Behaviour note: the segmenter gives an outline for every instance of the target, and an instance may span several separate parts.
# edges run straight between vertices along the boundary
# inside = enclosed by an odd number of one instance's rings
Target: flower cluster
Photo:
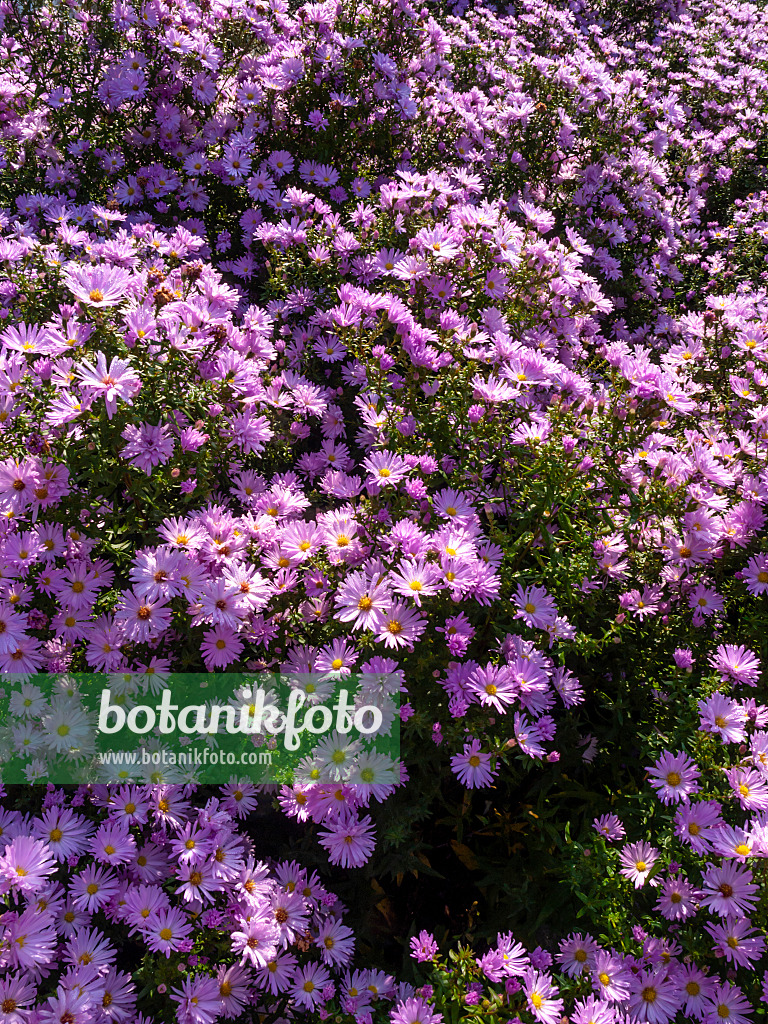
[[[570,930],[559,961],[576,988],[576,1024],[664,1024],[678,1014],[742,1024],[758,996],[755,966],[763,951],[768,786],[764,686],[768,479],[768,195],[765,182],[767,20],[750,4],[653,4],[651,16],[618,17],[609,2],[522,0],[514,12],[463,3],[417,7],[410,0],[289,4],[281,0],[124,0],[36,7],[3,0],[0,16],[0,672],[33,683],[36,672],[105,671],[119,686],[160,687],[168,671],[273,670],[330,684],[353,672],[366,676],[368,697],[391,709],[383,677],[399,679],[405,766],[369,764],[362,788],[341,768],[332,783],[310,778],[282,788],[274,800],[342,868],[363,867],[378,851],[406,847],[426,808],[387,819],[421,761],[460,798],[450,846],[470,873],[477,863],[474,838],[502,837],[504,860],[527,848],[531,883],[541,860],[588,909],[554,902],[549,915],[590,913],[600,941]],[[88,816],[50,793],[45,807],[76,823],[72,850],[60,857],[35,821],[9,811],[4,870],[10,929],[40,924],[2,948],[9,970],[49,977],[62,943],[66,967],[49,1012],[17,978],[22,1024],[99,1016],[99,984],[116,969],[113,952],[82,947],[32,902],[56,884],[75,915],[104,914],[156,954],[186,955],[198,918],[213,935],[226,921],[236,977],[194,974],[177,993],[181,1024],[207,1024],[267,991],[293,1013],[353,1013],[361,1024],[395,998],[392,1024],[434,1024],[449,999],[553,1024],[564,1010],[547,952],[527,953],[505,932],[480,960],[457,953],[461,979],[398,993],[376,973],[333,980],[349,960],[351,937],[314,891],[269,917],[276,884],[299,887],[286,865],[262,875],[216,805],[167,821],[157,809],[166,791],[147,787],[145,820],[125,821],[101,789]],[[139,839],[179,875],[172,893],[137,871]],[[210,859],[218,833],[230,834],[252,893]],[[124,915],[138,884],[149,890],[146,925]],[[475,831],[463,828],[477,788],[490,800]],[[35,747],[34,711],[12,740],[17,753]],[[301,962],[294,951],[322,936],[319,957]],[[415,946],[423,964],[436,956],[428,933]],[[562,798],[564,811],[553,825],[543,807]],[[518,884],[507,877],[483,891],[509,893]],[[518,909],[537,900],[518,885]],[[113,852],[90,849],[97,834]]]

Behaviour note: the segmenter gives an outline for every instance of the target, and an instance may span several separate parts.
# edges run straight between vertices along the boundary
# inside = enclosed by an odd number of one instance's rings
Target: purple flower
[[[418,935],[410,939],[411,956],[419,962],[424,962],[432,960],[436,955],[438,951],[438,946],[432,934],[423,930]]]

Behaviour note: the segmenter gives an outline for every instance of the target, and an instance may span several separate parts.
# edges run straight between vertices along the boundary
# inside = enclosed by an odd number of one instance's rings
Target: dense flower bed
[[[45,712],[35,673],[107,672],[129,701],[176,671],[267,669],[330,680],[362,672],[368,699],[389,702],[388,678],[400,680],[401,761],[372,760],[364,786],[347,778],[257,790],[234,779],[223,791],[198,790],[182,772],[148,775],[125,787],[8,789],[2,813],[2,1024],[177,1021],[327,1019],[419,1024],[489,1019],[583,1023],[758,1020],[768,996],[762,969],[768,913],[768,712],[760,666],[767,656],[768,193],[765,189],[768,15],[754,4],[654,4],[636,9],[531,0],[515,6],[217,0],[40,5],[0,2],[0,673],[25,681],[27,723],[6,740],[29,755],[29,783],[45,781],[37,751]]]

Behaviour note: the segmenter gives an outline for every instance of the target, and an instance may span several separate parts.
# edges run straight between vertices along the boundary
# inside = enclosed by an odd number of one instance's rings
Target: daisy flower
[[[373,823],[368,815],[358,820],[353,814],[348,812],[337,821],[329,824],[328,831],[320,833],[319,843],[328,850],[330,863],[340,865],[345,868],[352,867],[359,867],[366,863],[373,851],[375,844],[373,837]]]
[[[761,594],[768,593],[768,555],[762,554],[757,554],[749,559],[746,566],[741,572],[741,578],[745,582],[748,592],[755,597]]]
[[[744,684],[755,687],[760,676],[760,663],[754,654],[742,645],[722,644],[718,648],[710,660],[710,664],[718,671],[724,681],[731,680],[735,685]]]
[[[556,958],[561,965],[563,971],[570,977],[578,977],[586,971],[591,970],[594,963],[594,959],[599,947],[592,937],[573,933],[560,942]]]
[[[652,767],[645,767],[650,777],[650,782],[664,805],[683,801],[687,802],[690,796],[698,792],[699,788],[697,780],[700,776],[699,770],[691,758],[683,752],[676,754],[666,750]]]
[[[100,309],[117,305],[125,298],[133,276],[132,271],[113,266],[83,266],[72,261],[65,266],[62,281],[76,297],[87,306]]]
[[[702,1019],[704,1024],[752,1024],[752,1007],[738,986],[726,982],[715,986],[713,992],[706,1000]]]
[[[557,611],[553,600],[544,588],[538,587],[523,588],[519,585],[512,599],[516,609],[515,618],[523,620],[528,627],[546,629],[553,624],[557,616]]]
[[[56,871],[58,866],[48,846],[44,841],[25,835],[18,835],[9,844],[0,858],[0,875],[4,879],[6,892],[11,886],[25,893],[34,893],[44,886],[48,877]]]
[[[133,405],[133,398],[141,388],[141,381],[139,376],[126,360],[114,356],[108,367],[105,354],[99,351],[96,355],[96,365],[84,359],[79,365],[76,372],[82,383],[82,389],[86,397],[104,397],[108,419],[111,419],[117,408],[117,398],[129,405]]]
[[[405,647],[412,651],[414,643],[423,633],[427,625],[427,620],[401,601],[394,601],[381,619],[377,627],[376,639],[391,648]]]
[[[593,826],[599,834],[609,841],[615,841],[625,837],[626,833],[623,825],[620,819],[614,814],[606,814],[593,820]]]
[[[544,972],[529,968],[523,976],[523,987],[528,1003],[528,1007],[534,1018],[542,1024],[559,1024],[564,1004],[563,999],[558,998],[559,991],[550,977]]]
[[[330,975],[324,966],[310,963],[298,968],[292,978],[289,992],[295,1003],[302,1009],[312,1012],[324,1002],[322,994],[323,990],[330,980]]]
[[[702,906],[723,917],[743,916],[751,913],[758,900],[754,894],[758,892],[759,887],[752,882],[752,872],[731,861],[719,867],[713,864],[708,865],[702,879],[703,894],[700,902]]]
[[[482,788],[490,785],[497,773],[491,763],[491,755],[482,751],[480,741],[476,738],[472,738],[470,742],[464,744],[463,753],[454,755],[450,760],[451,769],[465,788]]]
[[[644,886],[658,858],[658,852],[647,842],[628,843],[622,850],[619,858],[622,866],[620,870],[621,875],[633,882],[636,889]],[[651,879],[651,885],[658,885],[657,879]]]

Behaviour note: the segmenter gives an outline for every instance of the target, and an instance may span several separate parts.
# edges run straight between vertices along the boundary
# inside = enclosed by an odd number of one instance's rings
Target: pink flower
[[[647,767],[651,785],[655,788],[660,799],[665,805],[673,802],[688,801],[689,797],[699,791],[698,780],[700,774],[696,765],[688,755],[683,752],[674,755],[669,751],[665,751],[652,767]]]
[[[545,629],[554,624],[557,614],[555,603],[544,588],[538,587],[523,588],[519,585],[513,598],[516,609],[515,617],[523,620],[528,627]]]
[[[212,1024],[220,1016],[221,998],[218,979],[203,975],[188,976],[183,979],[181,989],[172,989],[171,998],[179,1004],[176,1013],[177,1024]]]
[[[732,680],[735,685],[745,683],[751,686],[756,686],[760,673],[760,663],[754,654],[742,645],[723,644],[719,646],[709,662],[720,674],[724,680]]]
[[[490,785],[497,773],[491,766],[491,754],[482,752],[480,742],[477,738],[473,738],[470,743],[465,743],[463,753],[454,755],[450,761],[451,769],[465,788],[478,788]]]
[[[227,626],[219,625],[205,633],[201,646],[201,651],[206,667],[209,671],[225,667],[240,657],[244,646],[242,640]]]
[[[768,593],[768,555],[762,554],[757,554],[749,559],[746,566],[742,571],[741,576],[745,583],[750,594],[756,596],[763,594]]]
[[[620,854],[621,869],[619,873],[634,883],[635,888],[640,888],[644,886],[658,858],[658,852],[648,842],[638,842],[625,845]],[[657,879],[651,879],[650,885],[658,885]]]
[[[398,1003],[390,1015],[390,1024],[442,1024],[443,1019],[442,1014],[433,1010],[424,999],[417,997],[410,997]]]
[[[731,861],[719,867],[712,864],[708,865],[702,879],[704,893],[700,904],[723,917],[743,916],[751,913],[757,901],[758,886],[752,883],[752,872]]]
[[[57,864],[45,842],[26,835],[19,835],[14,838],[6,848],[0,860],[0,875],[3,879],[2,886],[5,891],[13,887],[24,893],[34,893],[46,885],[47,877],[57,871]]]
[[[328,825],[329,831],[321,833],[320,844],[328,850],[330,862],[345,867],[359,867],[367,861],[373,851],[375,844],[373,837],[373,823],[368,815],[359,820],[351,813],[346,813],[337,821]]]
[[[172,618],[171,609],[166,605],[159,602],[154,602],[145,597],[140,599],[134,592],[123,593],[122,602],[115,614],[115,623],[122,623],[127,638],[138,643],[146,643],[153,637],[161,634],[170,626]]]
[[[159,464],[165,464],[169,459],[175,447],[175,441],[171,435],[169,427],[163,424],[154,425],[147,423],[143,423],[138,426],[129,423],[124,429],[121,436],[128,442],[120,452],[122,457],[130,460],[138,468],[150,476],[153,467]]]
[[[414,936],[410,941],[411,956],[419,962],[424,962],[432,960],[438,951],[438,945],[432,934],[422,929],[418,936]]]
[[[126,295],[133,276],[130,270],[112,266],[82,266],[73,262],[68,264],[62,277],[63,282],[82,303],[94,308],[102,308],[114,306],[120,303]]]
[[[141,388],[141,380],[136,372],[127,361],[114,357],[107,368],[106,357],[101,351],[96,354],[96,366],[84,359],[77,371],[77,375],[81,380],[86,397],[99,396],[104,397],[108,419],[111,419],[117,407],[117,398],[121,399],[129,405],[133,404],[133,398]]]

